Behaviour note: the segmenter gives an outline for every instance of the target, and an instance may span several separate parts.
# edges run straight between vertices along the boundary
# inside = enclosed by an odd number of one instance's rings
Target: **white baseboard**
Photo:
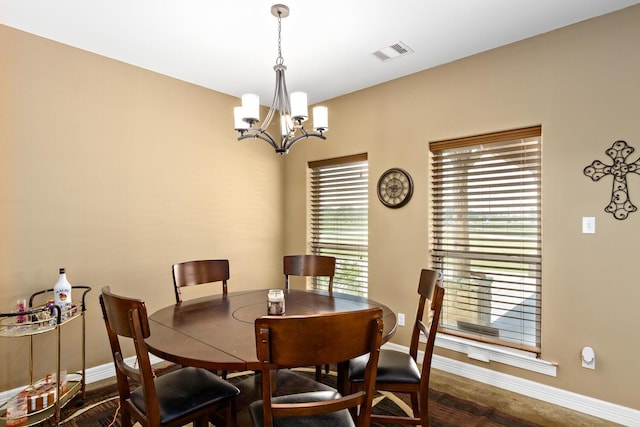
[[[434,354],[432,361],[432,367],[444,371],[494,386],[540,400],[630,427],[640,427],[640,410],[630,408],[539,383],[448,358]],[[401,351],[409,351],[406,347],[387,342],[383,347]],[[423,359],[423,352],[419,352],[418,358]]]

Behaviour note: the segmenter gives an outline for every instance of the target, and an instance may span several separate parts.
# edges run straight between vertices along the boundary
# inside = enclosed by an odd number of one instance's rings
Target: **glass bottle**
[[[68,311],[71,307],[72,303],[72,288],[66,277],[65,268],[59,268],[59,278],[57,282],[54,287],[54,304],[59,306],[62,312]]]

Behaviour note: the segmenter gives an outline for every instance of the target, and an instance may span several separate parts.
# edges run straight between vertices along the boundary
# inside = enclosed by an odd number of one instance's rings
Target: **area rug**
[[[495,408],[483,405],[433,389],[429,390],[429,404],[430,426],[435,427],[471,426],[476,427],[539,427],[539,425],[501,412]],[[104,427],[120,427],[118,393],[115,383],[110,383],[101,387],[87,391],[86,400],[82,402],[79,395],[63,409],[61,425],[69,427],[99,426]],[[313,380],[315,369],[301,369],[278,371],[278,389],[285,395],[293,390],[302,391],[326,387],[336,387],[336,378],[334,372],[323,375],[323,385],[319,386]],[[237,414],[238,427],[252,427],[246,406],[255,399],[257,381],[251,372],[235,372],[228,375],[228,380],[238,386],[241,391],[237,404],[240,409]],[[400,394],[396,396],[392,393],[378,393],[374,399],[374,413],[402,415],[410,409],[407,398]],[[373,423],[374,427],[391,427],[396,425]],[[175,367],[169,366],[158,370],[159,375]]]

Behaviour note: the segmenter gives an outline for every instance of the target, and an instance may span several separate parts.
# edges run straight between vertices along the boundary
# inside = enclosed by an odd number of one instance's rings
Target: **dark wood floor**
[[[499,408],[502,411],[537,423],[544,426],[555,427],[605,427],[620,426],[618,424],[565,408],[482,383],[436,369],[431,372],[430,385],[437,389],[462,398],[474,401],[478,403]],[[88,388],[99,387],[114,379],[109,379],[88,385]]]
[[[430,385],[437,389],[468,400],[498,408],[502,411],[527,420],[546,426],[565,426],[603,427],[618,426],[619,424],[597,418],[589,415],[518,394],[436,369],[431,370]]]

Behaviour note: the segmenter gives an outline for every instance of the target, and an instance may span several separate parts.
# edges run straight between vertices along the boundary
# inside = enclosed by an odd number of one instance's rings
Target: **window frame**
[[[333,291],[363,296],[368,296],[368,212],[369,202],[368,157],[366,153],[308,162],[308,200],[307,239],[309,252],[316,255],[334,256],[336,260],[336,272],[333,282]],[[330,217],[326,215],[327,211],[322,209],[323,202],[326,206],[348,206],[344,217],[354,221],[353,227],[343,227],[335,222],[341,217]],[[328,278],[314,277],[307,282],[310,289],[326,290],[328,286]],[[339,184],[332,187],[327,179]]]
[[[542,174],[542,126],[532,126],[525,128],[433,142],[429,144],[431,171],[430,224],[431,260],[434,268],[443,268],[445,284],[449,291],[445,293],[445,303],[450,310],[443,310],[439,331],[445,334],[529,352],[539,357],[541,353],[542,269],[542,212],[541,208]],[[494,177],[509,174],[512,169],[516,175],[535,181],[533,192],[535,218],[534,245],[523,249],[505,247],[515,241],[507,241],[519,234],[515,231],[505,231],[526,226],[522,225],[503,227],[500,233],[508,235],[503,242],[492,247],[491,239],[498,240],[496,231],[483,231],[484,237],[469,231],[479,227],[472,218],[475,213],[498,204],[495,191],[478,190],[485,184],[480,180],[480,185],[473,187],[470,178],[479,177],[494,182],[493,188],[508,187]],[[454,317],[465,318],[460,309],[465,309],[467,313],[489,313],[493,319],[496,305],[509,300],[505,295],[491,296],[491,289],[497,289],[505,294],[514,291],[502,282],[499,287],[486,280],[478,280],[473,283],[470,275],[491,272],[493,277],[503,277],[507,274],[495,274],[496,270],[506,271],[507,267],[496,260],[502,256],[498,253],[490,254],[494,251],[504,251],[504,263],[508,263],[519,249],[522,260],[518,262],[524,266],[531,260],[535,276],[533,279],[521,272],[530,272],[530,267],[517,269],[522,288],[529,290],[533,287],[535,296],[533,308],[522,301],[520,314],[528,325],[534,324],[535,342],[525,337],[524,330],[520,339],[490,336],[496,333],[496,328],[484,328],[483,323],[487,320],[478,321],[470,327],[463,322],[452,326]],[[531,164],[503,166],[512,162],[496,163],[495,170],[505,169],[501,172],[493,172],[490,166],[482,165],[487,159],[495,159],[486,147],[496,148],[496,156],[501,155],[501,151],[517,151],[506,147],[509,143],[520,145],[532,144]],[[532,196],[522,196],[520,204],[514,203],[514,195],[525,191],[503,190],[504,194],[502,203],[513,203],[506,210],[522,221],[532,207],[528,203]],[[447,163],[448,169],[444,169],[443,152],[455,157],[457,152],[461,152],[458,156],[458,175],[454,172],[456,168],[451,166],[452,162]],[[463,152],[467,148],[486,154],[481,160]],[[490,310],[472,310],[472,301],[477,301],[474,308],[480,308],[482,304],[489,304]],[[489,253],[473,255],[474,247],[488,249]],[[456,263],[443,260],[447,256],[451,259],[467,259]],[[492,230],[495,221],[488,219],[487,229]],[[456,211],[461,205],[469,211],[462,214]],[[531,245],[524,234],[522,246]],[[498,334],[512,326],[506,325],[506,329],[498,328]],[[437,223],[448,215],[448,222]],[[452,176],[460,177],[457,184]],[[499,216],[487,213],[486,217]],[[530,260],[529,253],[536,253]],[[446,248],[457,246],[457,250]],[[528,158],[529,153],[520,155]],[[459,190],[460,198],[454,190]],[[461,292],[470,292],[466,296]],[[528,311],[534,311],[532,317]],[[494,266],[487,265],[494,262]]]

